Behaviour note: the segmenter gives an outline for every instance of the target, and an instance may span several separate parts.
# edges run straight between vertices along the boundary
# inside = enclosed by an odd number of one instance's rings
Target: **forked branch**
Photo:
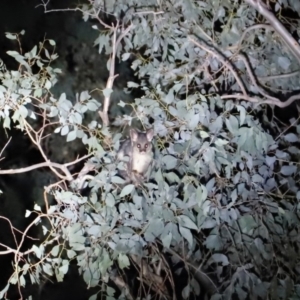
[[[122,40],[128,33],[133,27],[133,24],[130,25],[125,29],[122,28],[122,32],[117,39],[117,33],[120,29],[119,25],[119,21],[117,21],[117,24],[113,27],[112,48],[112,53],[110,59],[110,63],[109,78],[108,78],[105,90],[109,91],[104,97],[103,110],[99,110],[99,114],[101,118],[104,125],[108,127],[109,123],[108,112],[110,104],[110,91],[114,90],[113,89],[113,84],[115,79],[118,75],[119,74],[115,74],[115,62],[117,50],[119,45]]]

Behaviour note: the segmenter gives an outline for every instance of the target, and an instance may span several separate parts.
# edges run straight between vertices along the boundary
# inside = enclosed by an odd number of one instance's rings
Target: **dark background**
[[[61,68],[63,72],[56,87],[52,91],[57,95],[64,91],[72,100],[77,89],[90,89],[92,84],[96,85],[100,83],[90,74],[88,83],[79,78],[79,72],[83,67],[78,62],[78,57],[81,49],[85,49],[90,58],[93,54],[96,59],[101,59],[96,48],[93,48],[93,42],[97,35],[96,31],[91,29],[91,23],[83,22],[81,12],[62,12],[44,13],[44,8],[39,0],[1,0],[0,7],[0,57],[4,62],[9,70],[14,70],[18,69],[18,63],[5,52],[9,50],[19,51],[19,46],[15,40],[10,40],[5,37],[5,32],[18,33],[25,29],[25,35],[21,38],[23,54],[29,51],[45,38],[56,40],[56,51],[60,58],[55,63],[55,67]],[[34,203],[39,203],[43,188],[51,178],[51,174],[46,170],[38,170],[37,172],[6,176],[0,176],[0,189],[4,192],[0,197],[0,216],[4,216],[10,219],[16,228],[24,230],[32,218],[24,219],[26,209],[32,210]],[[74,299],[72,300],[87,299],[100,288],[89,290],[79,274],[75,262],[66,277],[63,283],[56,283],[56,278],[41,278],[41,285],[31,285],[29,278],[23,291],[24,299],[33,294],[33,299]],[[4,146],[10,136],[14,137],[5,152],[5,159],[0,162],[0,169],[17,168],[23,166],[27,166],[42,160],[37,151],[30,148],[30,142],[24,134],[12,126],[11,131],[4,131],[0,124],[0,148]],[[13,255],[1,255],[0,260],[0,291],[4,288],[13,272]],[[0,243],[16,249],[7,220],[0,219]],[[78,1],[68,0],[51,0],[47,7],[53,9],[74,8]],[[8,295],[9,299],[19,299],[19,294],[15,288],[11,285]],[[102,70],[100,79],[104,81],[108,70]],[[32,236],[39,234],[38,229],[30,231]],[[29,240],[24,246],[31,249],[31,244]],[[78,86],[77,81],[81,81],[82,86]],[[0,247],[0,252],[7,249]],[[56,148],[62,148],[56,143]],[[20,235],[16,234],[19,240]]]

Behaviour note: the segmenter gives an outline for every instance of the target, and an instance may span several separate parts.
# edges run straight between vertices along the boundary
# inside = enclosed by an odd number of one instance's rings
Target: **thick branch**
[[[265,97],[270,100],[275,104],[281,101],[277,98],[273,97],[268,94],[258,85],[256,77],[253,73],[250,65],[247,59],[243,54],[239,54],[238,57],[239,59],[243,61],[246,67],[247,71],[252,83],[257,89],[259,93]]]
[[[294,95],[290,97],[286,102],[282,102],[277,98],[271,96],[258,85],[256,77],[253,73],[251,67],[248,62],[245,56],[240,53],[237,57],[243,61],[246,67],[247,72],[250,78],[252,83],[257,89],[260,94],[267,99],[261,99],[258,97],[253,97],[249,96],[244,85],[242,80],[235,70],[230,61],[223,57],[218,52],[213,50],[208,47],[210,46],[200,44],[193,36],[189,36],[189,40],[191,40],[194,44],[203,49],[215,57],[216,57],[231,71],[239,86],[243,94],[237,93],[239,94],[225,95],[221,96],[221,99],[242,99],[253,103],[257,103],[258,105],[265,104],[275,105],[282,108],[289,106],[293,102],[300,99],[300,95]]]
[[[112,89],[114,80],[118,75],[117,73],[115,76],[115,61],[116,57],[117,49],[121,41],[128,33],[133,27],[133,23],[125,29],[118,38],[116,40],[117,32],[119,29],[119,22],[117,22],[117,24],[114,28],[113,38],[112,43],[112,52],[111,59],[109,77],[107,81],[106,88],[107,89]],[[108,111],[110,104],[110,94],[109,96],[105,96],[104,100],[103,109],[101,112],[99,109],[99,114],[102,120],[104,125],[107,126],[109,125]]]
[[[271,12],[266,4],[260,0],[245,0],[245,2],[252,6],[255,9],[262,15],[267,19],[277,33],[284,41],[290,50],[291,50],[295,57],[298,61],[300,64],[300,46],[298,43],[292,36],[288,31],[280,22],[272,12]]]

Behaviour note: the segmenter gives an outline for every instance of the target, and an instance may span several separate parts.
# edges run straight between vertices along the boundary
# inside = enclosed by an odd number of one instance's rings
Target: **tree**
[[[300,297],[299,274],[299,183],[298,145],[299,137],[298,113],[285,124],[274,113],[270,119],[268,113],[275,107],[282,108],[289,106],[298,109],[300,52],[299,1],[264,3],[260,0],[230,1],[136,1],[92,0],[73,9],[81,11],[86,21],[93,20],[98,23],[92,27],[100,32],[95,44],[109,55],[107,65],[110,72],[106,87],[103,91],[103,102],[99,103],[85,90],[75,99],[69,100],[63,93],[57,100],[51,93],[51,87],[56,83],[59,70],[51,68],[51,62],[58,56],[48,48],[56,46],[54,41],[46,40],[27,54],[15,51],[8,52],[21,64],[18,71],[2,71],[1,102],[1,114],[4,128],[11,128],[11,119],[27,134],[43,156],[44,162],[26,168],[1,170],[0,174],[6,174],[31,171],[36,168],[48,167],[58,180],[45,188],[45,207],[36,206],[33,212],[37,216],[25,231],[16,249],[9,247],[3,252],[14,252],[16,269],[7,286],[0,294],[2,299],[11,284],[24,285],[30,273],[31,282],[39,282],[43,272],[51,276],[55,274],[57,281],[63,280],[71,260],[76,260],[79,271],[89,287],[99,285],[99,294],[110,299],[197,299],[205,296],[210,299],[296,299]],[[136,187],[132,184],[122,185],[124,181],[117,175],[116,153],[120,142],[119,128],[137,122],[141,128],[153,127],[156,134],[156,162],[148,182]],[[121,115],[115,120],[110,120],[109,113],[115,103],[111,103],[110,96],[114,88],[115,64],[117,60],[130,61],[137,80],[128,82],[128,90],[143,93],[131,103],[120,101],[118,105],[130,109],[128,114]],[[42,146],[44,135],[59,133],[69,142],[77,139],[89,148],[88,154],[67,163],[50,162]],[[41,220],[46,220],[43,226],[46,239],[27,251],[20,251],[29,229]],[[78,173],[71,172],[70,167],[84,161],[84,165]],[[90,123],[84,118],[88,112],[98,112]],[[19,35],[9,34],[8,38],[18,39]],[[84,195],[83,190],[88,187],[90,194]],[[37,259],[33,265],[32,254]]]

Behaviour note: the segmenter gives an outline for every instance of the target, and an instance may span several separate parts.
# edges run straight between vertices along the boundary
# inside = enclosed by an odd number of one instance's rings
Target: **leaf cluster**
[[[284,129],[268,117],[258,118],[265,106],[254,106],[253,102],[265,105],[275,100],[271,90],[282,95],[298,88],[299,78],[299,64],[296,57],[290,54],[284,44],[268,26],[254,27],[253,22],[258,12],[247,3],[218,2],[166,1],[95,1],[81,7],[86,19],[94,18],[103,26],[103,18],[113,14],[113,22],[129,29],[114,54],[111,40],[116,37],[116,27],[110,26],[99,31],[99,36],[95,42],[100,50],[124,60],[130,59],[138,82],[129,82],[128,88],[142,90],[144,95],[129,104],[120,101],[119,106],[130,105],[135,114],[119,116],[119,124],[131,124],[132,120],[138,120],[145,129],[152,125],[157,135],[155,145],[155,164],[148,181],[141,186],[128,185],[118,176],[116,154],[119,148],[120,135],[112,135],[109,127],[99,124],[96,120],[87,126],[83,125],[85,112],[99,110],[100,104],[85,91],[73,102],[63,94],[57,99],[51,96],[38,105],[42,115],[57,125],[55,132],[66,137],[66,142],[79,138],[91,151],[85,167],[95,173],[82,171],[77,178],[61,167],[65,173],[63,179],[69,181],[66,188],[57,183],[50,186],[46,191],[55,197],[56,202],[47,207],[46,214],[36,209],[39,218],[47,218],[51,226],[45,229],[46,241],[32,250],[40,262],[36,266],[37,279],[42,271],[51,276],[55,274],[58,281],[63,280],[71,260],[76,260],[79,270],[87,284],[92,287],[101,284],[101,293],[109,299],[151,299],[157,296],[167,299],[194,299],[206,294],[212,299],[295,299],[300,296],[299,281],[299,164],[294,160],[298,155],[299,130],[298,120],[292,120]],[[31,87],[27,93],[18,87],[28,81],[33,86],[35,75],[31,74],[24,78],[21,72],[14,73],[6,71],[2,82],[0,100],[9,99],[7,114],[4,106],[0,113],[2,119],[10,118],[9,111],[16,107],[14,119],[27,128],[28,95],[38,98]],[[25,60],[39,59],[34,51],[26,56],[10,52],[25,67],[32,66]],[[25,263],[9,282],[17,283],[16,278],[23,278],[31,267]],[[183,288],[175,289],[177,276],[187,275]],[[139,276],[138,288],[130,284],[130,271]],[[82,196],[81,188],[89,186],[90,196]],[[104,137],[111,137],[109,148],[104,147]],[[103,93],[108,100],[111,90],[108,86]],[[272,132],[266,130],[266,125],[277,128]],[[40,79],[39,88],[45,88]],[[16,92],[16,96],[11,96],[10,90]]]

